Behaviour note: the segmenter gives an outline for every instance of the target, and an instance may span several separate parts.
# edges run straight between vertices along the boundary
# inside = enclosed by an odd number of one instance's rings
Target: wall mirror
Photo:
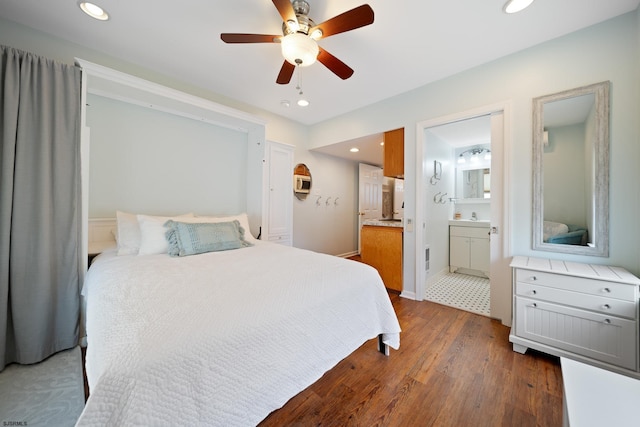
[[[308,167],[304,164],[300,163],[294,167],[294,172],[293,176],[294,182],[293,184],[294,194],[298,200],[305,200],[311,191],[312,183],[312,179],[310,171]]]
[[[609,257],[609,82],[602,82],[562,92],[533,99],[533,250],[539,250],[593,256]]]
[[[458,169],[456,177],[456,199],[490,199],[490,168],[481,168],[479,169],[472,169],[462,170]]]

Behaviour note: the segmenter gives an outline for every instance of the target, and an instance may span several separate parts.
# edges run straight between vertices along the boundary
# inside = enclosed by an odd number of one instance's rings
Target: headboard
[[[117,228],[116,218],[96,218],[88,220],[88,254],[93,255],[97,254],[109,248],[116,246],[116,240],[115,239]]]

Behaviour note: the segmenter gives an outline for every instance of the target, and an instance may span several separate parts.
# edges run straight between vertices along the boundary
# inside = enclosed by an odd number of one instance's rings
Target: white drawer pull
[[[606,319],[605,318],[604,323],[609,324],[611,323],[611,320],[610,319]]]
[[[605,309],[609,309],[612,307],[608,304],[604,304],[602,307]]]
[[[606,288],[608,287],[604,288],[603,290],[605,293],[609,293],[611,292],[610,288]]]
[[[535,295],[537,294],[537,291],[536,290],[532,290],[532,294]]]
[[[532,306],[532,307],[536,308],[537,307],[537,303],[533,303]]]
[[[536,276],[532,276],[531,279],[532,281],[536,281],[537,279],[537,277]]]

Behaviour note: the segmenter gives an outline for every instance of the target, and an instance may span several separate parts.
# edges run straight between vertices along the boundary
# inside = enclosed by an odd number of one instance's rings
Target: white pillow
[[[140,246],[140,232],[136,215],[127,212],[117,211],[116,213],[117,229],[116,242],[117,240],[117,255],[122,255],[137,254]]]
[[[258,242],[251,233],[249,225],[248,217],[246,213],[242,213],[237,215],[221,217],[197,216],[193,217],[193,219],[189,219],[188,222],[209,222],[213,223],[218,222],[228,222],[238,220],[241,226],[244,230],[244,240],[250,243]]]
[[[140,215],[136,215],[140,234],[140,243],[138,253],[140,255],[168,253],[168,243],[165,236],[166,230],[164,224],[171,219],[179,221],[195,217],[193,213],[189,213],[184,215],[172,216],[162,216]]]

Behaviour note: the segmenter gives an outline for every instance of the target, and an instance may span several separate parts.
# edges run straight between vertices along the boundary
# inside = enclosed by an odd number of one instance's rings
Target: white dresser
[[[516,256],[512,259],[513,279],[513,325],[509,339],[513,344],[513,350],[522,353],[531,348],[550,354],[580,361],[631,376],[640,378],[640,368],[638,360],[639,332],[638,328],[639,308],[638,304],[640,280],[623,268],[547,259]]]

